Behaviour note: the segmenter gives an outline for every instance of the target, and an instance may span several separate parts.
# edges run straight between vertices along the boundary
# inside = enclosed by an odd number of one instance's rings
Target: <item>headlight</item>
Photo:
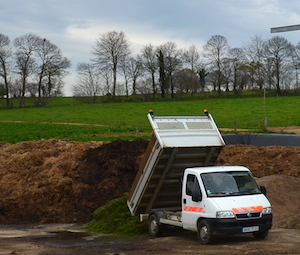
[[[218,218],[234,218],[235,216],[233,212],[231,211],[217,211],[216,216]]]
[[[272,211],[271,207],[267,207],[263,209],[262,214],[271,214],[272,212]]]

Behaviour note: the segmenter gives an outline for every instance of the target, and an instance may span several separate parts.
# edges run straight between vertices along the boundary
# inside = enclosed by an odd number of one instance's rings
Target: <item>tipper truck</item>
[[[262,186],[258,186],[250,170],[242,166],[214,166],[216,160],[225,144],[223,139],[210,113],[205,110],[206,116],[155,116],[152,110],[147,115],[154,132],[143,157],[140,161],[139,168],[128,197],[127,205],[132,215],[139,215],[142,221],[147,221],[150,234],[155,237],[160,236],[165,226],[170,225],[197,232],[200,243],[205,244],[211,243],[216,235],[223,234],[229,234],[252,233],[255,238],[262,239],[266,237],[272,225],[272,215],[271,206],[266,196],[266,189]]]

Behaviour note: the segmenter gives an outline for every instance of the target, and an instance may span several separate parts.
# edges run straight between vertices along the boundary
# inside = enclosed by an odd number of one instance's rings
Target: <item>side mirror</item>
[[[196,190],[192,192],[192,201],[197,202],[202,201],[202,194],[200,190]]]
[[[262,193],[266,196],[267,192],[267,191],[265,187],[266,186],[260,186],[260,189]]]

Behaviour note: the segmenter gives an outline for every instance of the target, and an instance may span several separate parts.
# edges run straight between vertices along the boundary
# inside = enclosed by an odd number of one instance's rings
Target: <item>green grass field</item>
[[[146,116],[150,108],[154,110],[155,115],[178,116],[184,115],[193,116],[203,115],[203,109],[208,109],[216,122],[219,128],[234,128],[236,123],[238,129],[263,130],[263,118],[265,113],[268,120],[268,127],[300,126],[300,97],[294,96],[288,97],[267,97],[265,101],[261,97],[199,100],[159,102],[138,102],[116,103],[84,104],[80,104],[71,98],[59,98],[50,102],[49,106],[37,108],[11,109],[0,109],[0,141],[11,143],[34,140],[55,138],[56,139],[69,139],[77,141],[101,141],[114,140],[120,138],[124,139],[149,138],[152,130]]]

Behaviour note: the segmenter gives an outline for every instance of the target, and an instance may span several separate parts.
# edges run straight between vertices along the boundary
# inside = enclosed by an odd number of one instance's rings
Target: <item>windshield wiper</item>
[[[239,192],[225,191],[222,191],[218,192],[213,192],[207,195],[210,196],[232,196],[243,195]]]
[[[222,196],[226,195],[226,192],[213,192],[207,195],[211,196]]]

